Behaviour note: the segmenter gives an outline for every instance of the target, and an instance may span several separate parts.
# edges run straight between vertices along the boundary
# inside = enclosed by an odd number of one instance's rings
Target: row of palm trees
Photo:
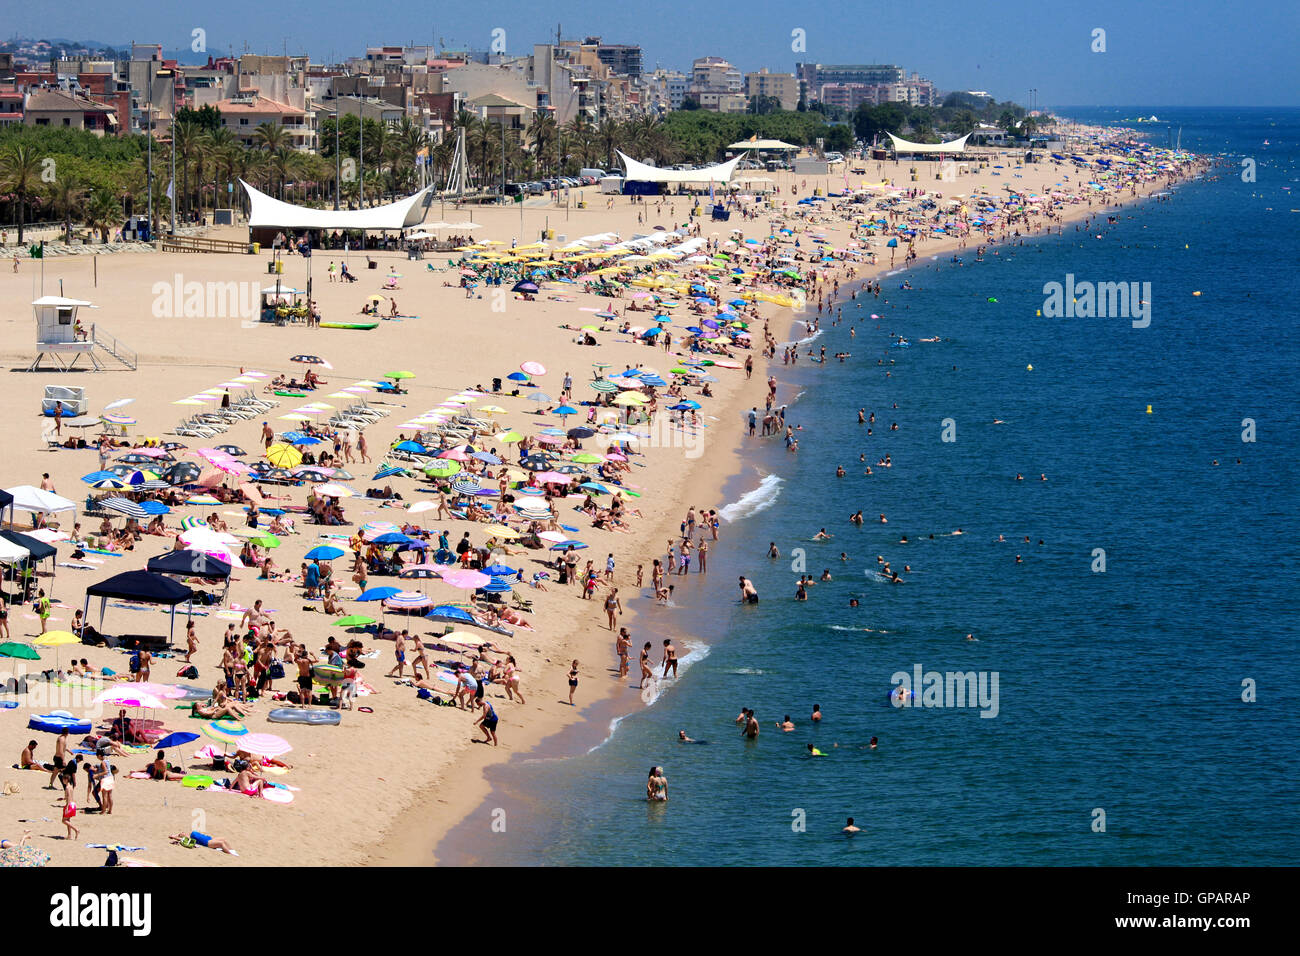
[[[200,220],[208,209],[245,203],[245,196],[225,185],[241,179],[285,201],[332,204],[337,177],[341,201],[353,207],[409,194],[423,184],[444,185],[453,160],[457,135],[463,129],[471,184],[490,189],[503,180],[529,180],[576,172],[580,167],[616,167],[616,149],[662,165],[680,158],[661,118],[643,116],[624,122],[606,118],[596,122],[584,115],[557,127],[554,117],[538,112],[527,126],[505,125],[462,110],[437,143],[407,117],[393,126],[368,120],[364,123],[364,163],[336,162],[332,125],[321,131],[317,152],[295,149],[291,132],[281,125],[260,124],[247,144],[225,127],[207,128],[191,117],[174,122],[171,141],[156,141],[152,152],[153,207],[164,220],[172,204],[166,193],[175,149],[175,198],[178,222]],[[41,177],[44,155],[31,143],[16,139],[0,148],[0,192],[10,194],[16,207],[20,244],[30,205],[49,204],[64,221],[66,239],[71,240],[74,222],[82,223],[103,238],[131,212],[148,207],[149,159],[144,150],[132,166],[114,178],[113,189],[64,172],[52,184]]]

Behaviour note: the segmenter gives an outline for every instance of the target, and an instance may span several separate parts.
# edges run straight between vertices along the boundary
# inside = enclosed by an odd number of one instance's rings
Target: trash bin
[[[267,262],[267,273],[273,275],[276,271],[276,264],[274,260],[272,260]]]
[[[274,263],[274,273],[278,275],[283,274],[284,268],[284,264],[282,260],[276,260]]]
[[[248,254],[256,255],[260,253],[260,243],[253,242],[249,244],[248,249]]]

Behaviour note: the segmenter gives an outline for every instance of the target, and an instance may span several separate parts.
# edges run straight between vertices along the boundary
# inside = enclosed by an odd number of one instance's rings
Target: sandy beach
[[[766,240],[781,213],[806,254],[815,232],[828,250],[857,250],[818,263],[806,284],[809,306],[802,312],[762,302],[753,329],[754,373],[715,367],[711,399],[689,386],[685,396],[701,402],[698,431],[653,427],[623,480],[639,493],[631,534],[595,529],[573,500],[558,501],[559,521],[576,526],[598,571],[612,552],[624,624],[633,634],[632,681],[619,680],[600,590],[590,602],[551,579],[545,591],[516,585],[535,608],[524,614],[532,628],[506,638],[480,631],[517,658],[525,704],[511,701],[497,684],[486,691],[500,718],[498,747],[484,744],[469,711],[432,705],[385,675],[394,662],[393,641],[344,633],[295,583],[259,580],[255,568],[237,571],[225,605],[197,618],[197,681],[177,679],[177,658],[154,658],[153,680],[211,688],[220,676],[221,633],[259,598],[278,627],[317,652],[329,636],[360,637],[371,652],[363,678],[372,691],[334,727],[267,723],[268,699],[251,704],[250,731],[282,735],[294,748],[282,758],[293,768],[267,778],[297,788],[288,804],[127,776],[151,760],[152,750],[120,758],[113,814],[78,813],[79,840],[63,840],[62,793],[45,788],[50,774],[10,769],[29,739],[38,740],[37,760],[51,758],[54,736],[26,729],[29,716],[57,708],[46,699],[0,711],[1,783],[19,787],[1,799],[0,836],[15,840],[27,830],[54,865],[99,866],[105,853],[85,843],[139,845],[138,858],[161,865],[428,865],[439,837],[479,806],[488,792],[484,769],[526,751],[583,715],[583,705],[611,695],[635,708],[638,624],[653,607],[649,570],[689,509],[719,508],[723,484],[744,468],[743,410],[764,404],[768,366],[761,353],[764,322],[781,348],[818,316],[817,297],[903,266],[905,248],[890,249],[881,234],[864,246],[853,228],[871,204],[833,209],[836,199],[795,216],[796,202],[817,188],[833,192],[868,184],[929,191],[929,196],[902,196],[902,206],[929,198],[942,208],[981,192],[1002,201],[1008,185],[1027,194],[1069,197],[1032,206],[1029,220],[991,228],[998,243],[1039,236],[1171,185],[1158,171],[1127,188],[1089,189],[1067,165],[1016,165],[1005,159],[940,182],[936,163],[861,163],[867,173],[822,179],[773,172],[775,208],[724,223],[698,219],[703,239]],[[182,253],[53,257],[44,261],[44,292],[88,300],[100,307],[86,317],[140,353],[137,371],[22,373],[36,353],[30,301],[39,295],[40,262],[0,267],[6,368],[0,440],[7,450],[0,487],[38,484],[47,472],[57,492],[82,506],[90,490],[79,478],[99,467],[94,450],[46,450],[38,410],[45,385],[84,385],[93,415],[117,399],[131,398],[132,440],[153,437],[198,447],[233,442],[258,457],[263,417],[240,422],[215,439],[175,438],[171,431],[193,407],[174,403],[248,372],[303,374],[292,355],[318,354],[333,366],[317,370],[324,384],[307,399],[286,398],[263,418],[279,433],[294,424],[277,418],[306,401],[349,404],[330,395],[342,387],[406,369],[405,394],[364,396],[389,414],[365,430],[373,462],[410,429],[401,424],[461,392],[536,362],[547,369],[536,384],[557,400],[565,373],[572,374],[574,400],[592,399],[593,362],[667,370],[685,356],[677,330],[689,323],[685,307],[675,310],[671,351],[614,331],[627,318],[651,325],[651,317],[627,309],[634,299],[595,297],[576,285],[545,284],[532,301],[480,286],[467,298],[453,252],[413,261],[396,252],[348,255],[357,283],[328,282],[326,267],[342,253],[318,249],[311,259],[313,294],[326,321],[357,321],[367,295],[393,296],[405,317],[368,332],[259,324],[245,316],[157,317],[154,305],[179,283],[272,283],[266,249],[259,256]],[[586,188],[586,209],[532,200],[523,207],[471,207],[446,213],[474,218],[474,239],[526,244],[553,230],[555,249],[582,237],[612,232],[622,239],[689,222],[685,196],[638,204]],[[298,521],[271,556],[279,568],[295,572],[308,550],[370,522],[411,523],[483,543],[482,524],[417,514],[360,497],[342,499],[347,525],[327,528]],[[86,556],[88,568],[58,567],[56,577],[38,579],[55,602],[48,628],[67,628],[87,586],[169,550],[172,538],[145,535],[129,553]],[[560,421],[506,389],[477,401],[504,407],[492,425],[531,434]],[[103,630],[165,634],[168,619],[158,611],[109,607]],[[169,845],[168,834],[199,830],[231,841],[239,857]],[[75,645],[59,648],[62,663],[75,656],[124,674],[128,657],[120,650]],[[915,263],[987,242],[982,235],[920,238]],[[175,507],[165,521],[175,531],[182,516],[218,514],[233,528],[244,523],[242,505]],[[377,605],[357,603],[348,557],[334,561],[345,614],[375,614]],[[465,599],[442,581],[371,577],[369,585],[419,586],[439,603]],[[41,628],[29,602],[9,610],[11,641],[31,641]],[[281,281],[305,289],[307,260],[287,255]],[[161,715],[168,730],[197,732],[202,721],[174,709]],[[404,505],[433,497],[411,478],[393,478]],[[530,575],[549,554],[530,551],[499,557]],[[432,646],[443,625],[414,616],[402,623]],[[353,464],[357,491],[375,486],[374,465]],[[595,348],[575,342],[578,326],[603,323]],[[567,675],[573,659],[581,661],[576,707],[568,703]],[[167,755],[201,767],[191,752],[212,741],[203,738]],[[212,238],[246,239],[244,227],[209,230]],[[303,504],[308,487],[266,491]],[[429,650],[430,661],[469,661],[468,655]],[[390,267],[402,274],[396,292],[382,289]],[[592,313],[611,306],[620,318],[601,323]],[[667,262],[668,269],[692,275],[689,262]],[[645,566],[645,589],[634,586],[637,564]],[[31,670],[54,666],[49,648]],[[62,541],[56,562],[69,562],[70,545]],[[24,663],[0,658],[0,671]]]

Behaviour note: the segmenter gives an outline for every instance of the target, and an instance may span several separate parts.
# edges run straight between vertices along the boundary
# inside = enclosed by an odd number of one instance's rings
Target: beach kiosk
[[[296,318],[305,321],[307,310],[305,306],[295,307],[295,296],[299,295],[298,289],[278,283],[260,290],[260,322],[284,325]]]
[[[108,368],[101,359],[110,358],[132,370],[136,369],[137,355],[113,337],[98,329],[93,322],[81,314],[81,310],[98,308],[90,302],[50,295],[42,297],[31,303],[36,322],[38,354],[26,371],[37,371],[46,357],[57,371],[72,371],[84,357],[90,370],[102,371]]]

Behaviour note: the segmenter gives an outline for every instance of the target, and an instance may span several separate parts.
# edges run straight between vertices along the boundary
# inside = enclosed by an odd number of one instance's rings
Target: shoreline
[[[445,809],[452,804],[459,812],[437,836],[413,841],[398,836],[406,826],[428,818],[432,782],[394,822],[376,845],[377,851],[366,863],[377,865],[468,865],[472,859],[440,859],[437,852],[482,809],[488,811],[487,827],[491,827],[491,798],[498,788],[488,777],[490,770],[535,757],[550,743],[572,733],[576,725],[592,722],[585,708],[543,733],[534,734],[532,743],[505,760],[491,761],[476,769],[472,783],[456,792],[454,801],[434,798]],[[959,240],[946,237],[919,248],[913,263],[862,265],[857,276],[841,282],[838,298],[828,298],[827,309],[821,313],[791,313],[785,342],[778,338],[778,345],[800,341],[795,330],[816,318],[833,315],[833,310],[867,282],[920,269],[922,263],[960,248]],[[1111,197],[1098,208],[1090,204],[1065,211],[1076,215],[1062,215],[1057,223],[1063,227],[1101,214],[1101,210],[1125,208],[1151,199],[1154,194],[1174,189],[1203,175],[1210,163],[1206,159],[1200,169],[1173,182],[1147,183],[1136,195]],[[728,453],[726,462],[730,467],[720,475],[718,465],[708,471],[708,487],[717,501],[728,484],[745,478],[745,442],[743,437]],[[789,386],[781,374],[782,365],[774,354],[767,362],[762,377],[756,374],[749,384],[765,382],[768,375],[777,377],[778,387]],[[619,682],[613,682],[591,709],[616,700],[623,688]],[[730,410],[743,414],[745,402],[734,403],[746,390],[741,388],[717,417],[726,422]],[[1026,242],[1064,238],[1064,230],[1054,233],[1049,229],[1020,237]],[[642,710],[634,704],[631,709],[617,712],[616,719]],[[666,518],[662,527],[672,530],[676,522]],[[543,756],[564,759],[577,755],[572,753]],[[708,506],[720,508],[728,502],[719,500]],[[755,394],[762,396],[761,386],[754,388]],[[999,244],[1009,244],[1011,239],[1002,239]]]

